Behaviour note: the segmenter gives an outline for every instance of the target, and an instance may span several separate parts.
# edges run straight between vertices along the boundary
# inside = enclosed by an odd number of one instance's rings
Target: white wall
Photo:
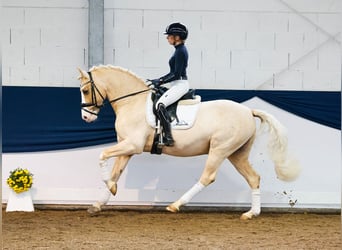
[[[128,68],[145,78],[157,77],[168,72],[168,60],[173,50],[166,42],[163,32],[168,24],[175,21],[181,21],[188,25],[190,33],[187,45],[190,53],[189,70],[191,85],[195,88],[258,89],[334,90],[339,90],[341,77],[340,68],[341,63],[340,52],[341,29],[340,14],[342,2],[338,0],[317,0],[313,2],[306,0],[242,0],[238,1],[226,0],[203,1],[199,0],[177,0],[171,1],[149,0],[144,1],[132,0],[105,0],[105,64],[114,64]],[[32,0],[3,0],[4,24],[2,29],[4,58],[3,63],[3,75],[4,85],[78,86],[76,67],[87,68],[88,47],[87,42],[88,16],[88,0],[64,0],[54,1]]]
[[[264,102],[257,97],[244,103],[250,107],[266,110],[276,116],[288,129],[290,150],[297,156],[302,166],[302,173],[296,181],[288,183],[277,181],[273,166],[266,152],[266,136],[260,136],[253,148],[250,160],[255,169],[261,176],[262,207],[281,207],[290,208],[289,200],[297,200],[295,208],[340,208],[341,200],[341,135],[339,130],[332,129],[297,117]],[[33,198],[35,204],[90,204],[100,198],[105,189],[101,179],[98,163],[98,159],[102,150],[110,145],[104,145],[96,147],[50,152],[11,154],[3,154],[3,202],[6,202],[10,191],[5,181],[10,171],[17,167],[27,168],[34,173]],[[170,157],[165,155],[158,156],[145,153],[133,157],[118,184],[118,191],[117,196],[111,198],[110,204],[129,205],[163,205],[177,199],[198,180],[205,163],[206,156],[183,158]],[[246,182],[227,161],[221,167],[217,176],[217,180],[194,199],[190,205],[225,206],[250,206],[250,191]]]
[[[31,0],[29,1],[7,0],[3,0],[2,34],[3,40],[3,84],[8,85],[61,86],[77,86],[76,66],[84,68],[87,64],[88,36],[87,38],[88,26],[88,0],[77,0],[69,1],[65,0],[57,1]]]

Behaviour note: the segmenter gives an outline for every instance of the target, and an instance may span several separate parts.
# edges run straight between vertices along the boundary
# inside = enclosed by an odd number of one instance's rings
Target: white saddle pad
[[[188,129],[192,127],[195,121],[199,106],[201,101],[201,97],[197,95],[195,100],[184,100],[179,102],[177,109],[177,116],[179,121],[177,123],[176,119],[171,123],[172,129]],[[156,128],[157,125],[155,116],[153,112],[153,103],[151,99],[151,93],[150,93],[147,98],[146,107],[146,117],[148,124],[154,128]]]

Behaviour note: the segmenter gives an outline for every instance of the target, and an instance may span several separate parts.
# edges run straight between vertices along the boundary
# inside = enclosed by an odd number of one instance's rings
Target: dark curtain
[[[204,101],[216,99],[229,99],[238,102],[243,102],[254,97],[258,97],[263,100],[271,104],[289,112],[312,121],[334,128],[339,129],[341,128],[341,92],[297,91],[265,91],[243,90],[197,90],[196,92],[200,95]]]
[[[81,118],[79,88],[41,87],[17,87],[3,86],[3,115],[3,152],[7,153],[14,152],[29,152],[53,150],[66,149],[96,145],[107,143],[116,142],[116,134],[114,128],[115,114],[108,103],[101,111],[98,120],[92,123],[86,123]],[[340,92],[289,91],[265,91],[243,90],[212,90],[200,89],[195,92],[201,96],[203,101],[219,99],[229,99],[238,102],[243,102],[254,97],[258,97],[265,101],[289,112],[318,123],[337,129],[341,129],[341,97]]]
[[[102,109],[98,120],[92,123],[86,123],[81,119],[80,98],[80,93],[79,88],[39,87],[3,87],[3,152],[30,152],[74,148],[102,144],[116,141],[116,135],[114,129],[114,113],[109,104]]]

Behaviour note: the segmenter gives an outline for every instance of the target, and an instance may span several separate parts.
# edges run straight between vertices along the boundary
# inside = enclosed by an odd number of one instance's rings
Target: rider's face
[[[167,39],[170,45],[174,45],[176,41],[175,38],[175,36],[171,35],[167,35]]]
[[[169,43],[169,44],[174,46],[180,44],[182,41],[178,35],[167,35],[167,39]]]

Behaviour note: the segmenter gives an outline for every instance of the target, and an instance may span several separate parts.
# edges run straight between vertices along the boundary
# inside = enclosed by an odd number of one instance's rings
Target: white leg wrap
[[[98,202],[102,205],[105,205],[109,200],[111,196],[111,191],[110,193],[109,189],[105,188],[106,189],[103,189],[101,194],[100,195]]]
[[[97,208],[98,209],[97,212],[100,211],[101,211],[101,206],[105,205],[109,201],[111,194],[111,192],[106,188],[107,189],[102,189],[102,194],[101,192],[99,200],[95,202],[92,206]]]
[[[99,197],[99,200],[93,204],[93,207],[95,207],[99,210],[97,211],[101,211],[101,206],[107,204],[111,196],[111,193],[109,189],[107,188],[100,190],[102,191]],[[107,186],[108,186],[108,182],[110,181],[111,177],[111,172],[108,166],[107,160],[100,160],[99,164],[100,166],[102,180],[104,181]]]
[[[107,181],[111,179],[111,171],[108,167],[108,163],[107,160],[100,160],[99,164],[100,166],[102,179],[106,184],[107,182]]]
[[[260,189],[252,189],[252,193],[251,191],[252,197],[252,207],[250,211],[254,214],[252,215],[256,215],[256,216],[260,214],[261,209],[260,206],[261,208],[260,193]]]
[[[111,180],[111,170],[108,166],[108,164],[107,160],[100,160],[100,166],[102,179],[105,183],[107,185],[108,189],[110,189],[116,184],[115,182]]]
[[[179,201],[180,201],[181,205],[187,204],[189,201],[205,187],[202,183],[198,182],[195,185],[181,197]]]

